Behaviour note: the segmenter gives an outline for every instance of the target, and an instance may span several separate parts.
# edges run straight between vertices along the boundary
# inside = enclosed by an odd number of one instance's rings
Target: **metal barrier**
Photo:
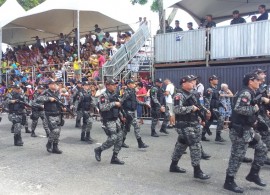
[[[185,31],[169,33],[161,34],[156,35],[154,41],[155,47],[154,51],[155,57],[155,62],[158,63],[175,62],[195,60],[204,60],[206,57],[206,29],[201,29],[199,30]]]
[[[127,66],[128,62],[135,56],[144,44],[146,40],[150,37],[150,33],[149,29],[147,25],[142,25],[137,32],[133,35],[132,36],[130,40],[125,44],[112,56],[111,60],[106,62],[103,67],[102,70],[102,76],[105,77],[113,77],[113,78],[119,75],[123,69]]]
[[[240,57],[263,56],[270,55],[270,49],[269,45],[270,39],[270,21],[266,20],[267,21],[261,21],[249,23],[235,25],[227,26],[212,28],[210,32],[211,34],[211,59],[235,58]]]

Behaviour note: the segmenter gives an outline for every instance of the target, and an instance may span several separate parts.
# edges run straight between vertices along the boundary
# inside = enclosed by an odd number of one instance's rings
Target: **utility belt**
[[[181,129],[187,128],[188,127],[195,127],[198,125],[190,123],[190,121],[177,121],[176,124],[176,128]]]
[[[18,115],[23,115],[25,113],[21,112],[17,112],[11,111],[8,113]]]
[[[55,112],[45,112],[45,115],[48,116],[54,116],[52,117],[60,116],[62,114],[58,112],[57,113]]]
[[[112,122],[110,121],[115,121],[119,118],[111,118],[107,119],[109,118],[104,119],[103,117],[103,123]]]

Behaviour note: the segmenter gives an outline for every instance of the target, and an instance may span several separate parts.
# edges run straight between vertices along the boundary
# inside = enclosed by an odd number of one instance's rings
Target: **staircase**
[[[129,62],[138,52],[144,45],[145,43],[151,35],[149,29],[147,25],[143,24],[136,32],[136,33],[132,35],[131,39],[125,44],[112,56],[111,60],[106,62],[102,68],[102,72],[103,82],[105,77],[108,78],[114,78],[118,76],[127,66]]]

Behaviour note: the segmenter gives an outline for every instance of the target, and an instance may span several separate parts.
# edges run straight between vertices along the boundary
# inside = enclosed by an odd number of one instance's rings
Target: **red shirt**
[[[147,94],[147,90],[143,87],[141,89],[140,88],[136,94],[138,95]],[[137,97],[137,98],[139,101],[144,102],[144,97]]]
[[[104,64],[106,60],[105,59],[103,55],[100,55],[98,59],[99,63],[99,66],[101,69]]]

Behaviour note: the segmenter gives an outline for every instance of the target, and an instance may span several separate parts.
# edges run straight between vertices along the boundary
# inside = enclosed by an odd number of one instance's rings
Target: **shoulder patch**
[[[241,100],[242,102],[247,103],[248,102],[248,98],[246,97],[242,97]]]
[[[100,98],[100,102],[103,103],[105,103],[105,96],[101,96]]]

